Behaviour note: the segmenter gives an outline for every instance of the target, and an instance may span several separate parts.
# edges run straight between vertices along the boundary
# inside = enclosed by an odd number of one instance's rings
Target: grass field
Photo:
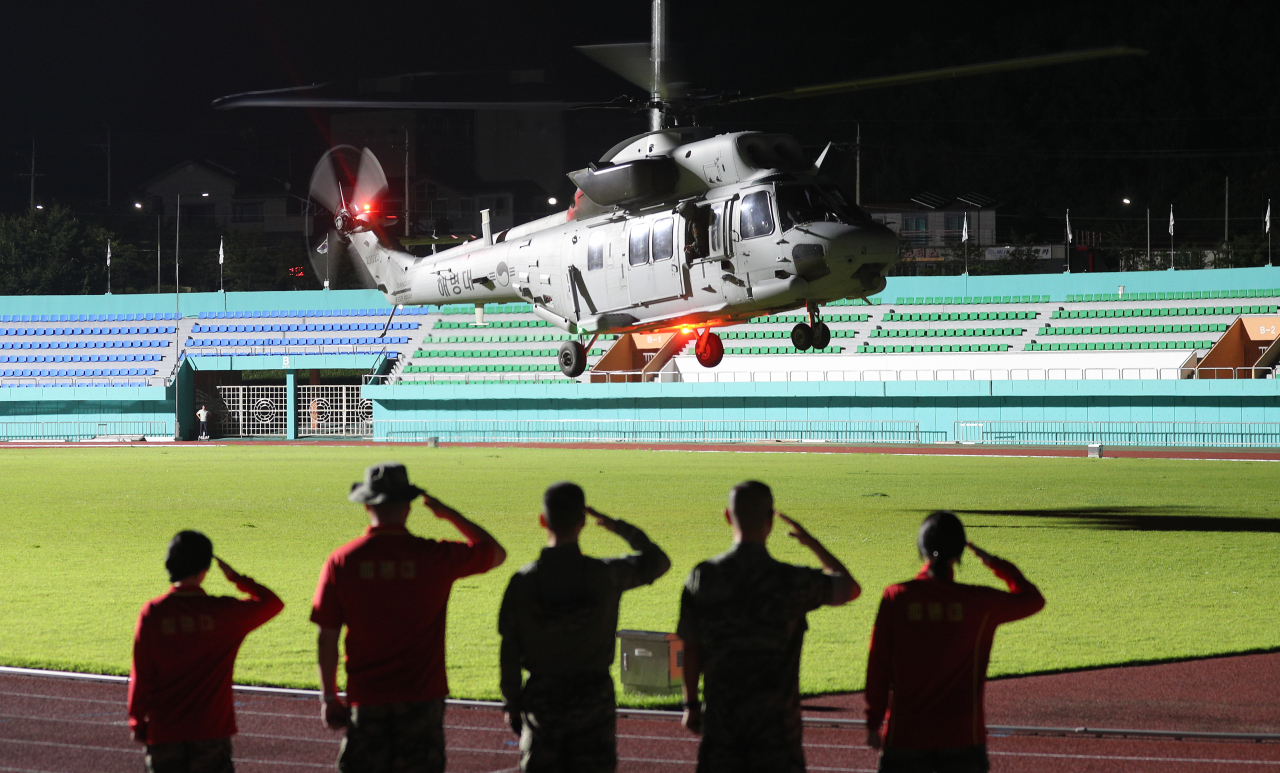
[[[189,446],[148,448],[4,449],[0,456],[0,664],[127,674],[134,619],[142,602],[165,591],[164,550],[174,531],[193,527],[208,533],[221,557],[277,591],[288,605],[282,615],[249,637],[238,660],[239,682],[314,687],[314,632],[306,618],[318,571],[328,552],[361,532],[366,516],[344,496],[365,465],[394,456],[408,464],[413,480],[490,529],[509,550],[506,565],[456,584],[450,608],[448,665],[454,697],[497,698],[496,609],[509,574],[535,557],[543,541],[535,519],[544,485],[563,478],[578,481],[596,508],[640,525],[670,553],[674,568],[658,582],[624,597],[621,628],[674,631],[682,579],[697,561],[728,548],[729,533],[721,515],[730,485],[754,477],[773,485],[779,508],[801,521],[850,567],[865,589],[863,597],[845,607],[813,612],[803,660],[802,689],[808,693],[860,689],[867,643],[881,588],[918,570],[913,536],[924,513],[939,506],[961,511],[973,542],[1016,562],[1049,598],[1045,612],[1000,630],[992,662],[992,674],[1014,674],[1280,648],[1276,614],[1280,595],[1280,467],[1269,463],[1156,460],[717,453],[480,448]],[[590,526],[582,539],[587,553],[604,554],[626,550],[621,540]],[[417,505],[409,527],[424,536],[453,537],[451,530]],[[770,549],[783,560],[816,566],[808,553],[778,532]],[[958,572],[963,582],[991,583],[991,576],[971,559]],[[215,571],[206,586],[213,594],[233,591]]]

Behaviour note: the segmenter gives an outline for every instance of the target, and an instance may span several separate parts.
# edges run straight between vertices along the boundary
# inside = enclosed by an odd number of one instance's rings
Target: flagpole
[[[1172,206],[1171,205],[1170,212],[1169,234],[1170,236],[1170,254],[1171,262],[1170,269],[1171,271],[1175,270],[1174,261],[1174,222]]]
[[[220,293],[224,293],[223,270],[224,257],[223,242],[222,238],[220,237],[219,255],[220,285]]]
[[[1072,236],[1070,227],[1069,214],[1069,207],[1066,211],[1066,242],[1064,256],[1064,273],[1070,273],[1070,256]]]
[[[108,270],[108,284],[107,295],[111,295],[111,254],[110,241],[109,239],[107,249],[106,263]]]

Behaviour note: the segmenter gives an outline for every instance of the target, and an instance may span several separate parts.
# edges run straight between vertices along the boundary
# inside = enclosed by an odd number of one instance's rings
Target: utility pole
[[[90,146],[100,148],[104,150],[106,154],[107,163],[106,168],[107,176],[106,180],[107,184],[107,189],[106,202],[109,209],[112,203],[111,167],[112,163],[111,142],[111,134],[109,125],[104,125],[107,131],[107,136],[105,144],[95,144],[91,143]]]
[[[406,125],[405,130],[404,161],[404,191],[403,234],[407,237],[410,233],[410,205],[409,198],[410,190],[409,167],[410,135],[408,127]]]
[[[861,206],[861,153],[860,130],[860,122],[854,121],[857,128],[855,147],[855,205]]]
[[[36,168],[36,154],[35,150],[36,146],[34,138],[32,144],[30,159],[30,172],[26,174],[18,173],[18,177],[26,176],[30,178],[30,192],[29,209],[33,212],[36,208],[34,194],[36,177],[45,175],[43,173],[37,174],[35,170]]]

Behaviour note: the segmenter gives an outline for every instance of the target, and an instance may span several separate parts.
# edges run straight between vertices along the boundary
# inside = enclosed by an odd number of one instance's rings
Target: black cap
[[[203,533],[191,530],[185,530],[178,533],[170,542],[165,563],[171,582],[176,582],[204,571],[210,567],[213,555],[212,543]]]
[[[947,561],[959,558],[962,554],[966,544],[965,530],[959,518],[953,513],[945,511],[937,511],[927,516],[920,528],[917,543],[919,552],[922,558],[930,562]]]

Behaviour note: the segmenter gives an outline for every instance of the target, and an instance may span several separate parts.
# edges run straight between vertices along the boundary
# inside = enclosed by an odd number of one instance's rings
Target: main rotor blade
[[[321,88],[317,87],[294,88],[247,92],[220,97],[212,102],[214,109],[233,109],[253,107],[292,108],[318,108],[417,109],[484,110],[502,111],[529,110],[562,111],[597,105],[589,102],[539,101],[524,102],[440,101],[421,101],[369,100],[340,97],[328,97],[304,93]]]
[[[607,44],[576,46],[577,50],[592,60],[648,93],[652,89],[653,69],[651,58],[650,43],[635,43]]]
[[[386,176],[376,156],[366,147],[362,152],[356,180],[356,187],[353,196],[353,202],[357,208],[369,207],[386,192],[389,188]]]
[[[1019,58],[978,64],[838,82],[798,88],[764,94],[724,98],[724,103],[739,103],[770,99],[795,99],[833,95],[880,88],[897,87],[971,76],[1067,64],[1123,56],[1146,56],[1147,51],[1130,47],[1119,46],[1113,47]]]

